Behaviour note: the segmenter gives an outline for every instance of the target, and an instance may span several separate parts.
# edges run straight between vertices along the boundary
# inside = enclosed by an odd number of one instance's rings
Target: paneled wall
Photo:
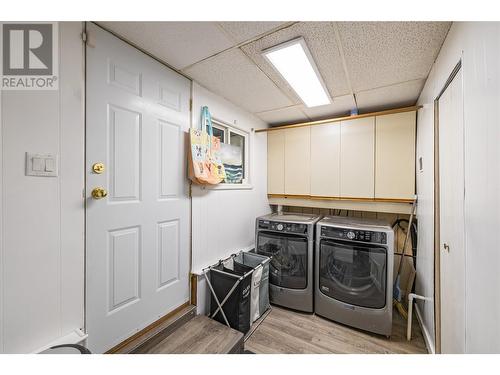
[[[226,100],[212,93],[196,83],[193,83],[193,96],[192,126],[199,126],[201,107],[207,105],[211,112],[212,117],[229,124],[233,124],[248,131],[250,135],[250,176],[249,186],[233,188],[220,185],[215,189],[207,188],[193,184],[192,193],[192,269],[196,271],[211,264],[235,251],[254,246],[255,229],[254,224],[256,217],[270,212],[270,208],[267,202],[267,171],[266,167],[267,151],[267,140],[265,132],[256,134],[251,129],[267,127],[265,123]]]
[[[254,133],[251,129],[268,127],[265,123],[221,97],[214,94],[196,83],[193,83],[193,99],[192,126],[199,126],[201,106],[207,105],[213,117],[228,124],[233,124],[250,132],[250,185],[234,189],[220,185],[216,189],[206,188],[194,185],[192,189],[192,269],[195,273],[225,257],[237,251],[254,247],[255,236],[255,217],[269,213],[270,209],[267,199],[267,138],[265,133]],[[200,278],[200,282],[198,286],[198,312],[203,312],[207,295],[204,280]]]
[[[332,209],[320,208],[300,207],[284,206],[282,211],[287,212],[323,215],[331,215],[344,216],[365,218],[384,219],[391,223],[400,218],[407,218],[408,215],[392,213],[374,212],[362,211],[346,210]]]
[[[464,83],[465,208],[466,266],[466,300],[457,302],[466,304],[466,353],[500,353],[500,326],[497,321],[500,314],[500,299],[494,297],[500,282],[500,238],[495,235],[500,227],[500,155],[498,144],[500,137],[500,23],[474,22],[458,23],[453,24],[431,71],[418,102],[425,107],[418,112],[417,159],[422,158],[422,169],[417,168],[417,181],[419,228],[419,242],[417,278],[417,293],[433,298],[434,286],[434,222],[433,218],[434,206],[433,192],[434,188],[434,135],[433,103],[457,63],[462,58],[462,71]],[[418,301],[418,310],[422,318],[425,330],[432,346],[434,345],[434,304]],[[451,165],[443,168],[455,167]]]
[[[83,101],[84,95],[83,44],[81,38],[82,26],[80,22],[59,23],[60,88],[56,91],[5,91],[1,93],[1,190],[2,196],[0,246],[1,277],[0,288],[0,353],[21,353],[34,351],[84,326],[84,203],[82,195],[84,187],[84,144]],[[58,154],[59,158],[59,177],[41,177],[25,176],[25,152]]]

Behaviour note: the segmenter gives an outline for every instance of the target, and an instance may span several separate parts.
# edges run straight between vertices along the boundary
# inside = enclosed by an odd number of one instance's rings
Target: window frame
[[[226,142],[222,143],[230,144],[231,133],[244,137],[243,164],[243,178],[241,183],[222,183],[215,185],[204,185],[204,188],[219,190],[241,190],[252,189],[251,178],[250,154],[251,152],[251,131],[247,130],[212,117],[212,126],[224,132],[224,138]]]

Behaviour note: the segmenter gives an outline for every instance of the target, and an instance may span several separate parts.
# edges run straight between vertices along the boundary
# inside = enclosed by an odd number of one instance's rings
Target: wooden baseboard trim
[[[197,306],[197,285],[198,279],[197,275],[193,274],[191,274],[190,279],[190,286],[191,290],[190,297],[190,301],[191,305],[196,306]]]
[[[125,347],[130,346],[133,342],[137,340],[142,336],[146,336],[149,332],[153,330],[172,317],[190,305],[190,302],[188,301],[173,310],[152,323],[146,327],[123,341],[112,348],[105,352],[105,354],[115,354],[124,353],[123,350]]]

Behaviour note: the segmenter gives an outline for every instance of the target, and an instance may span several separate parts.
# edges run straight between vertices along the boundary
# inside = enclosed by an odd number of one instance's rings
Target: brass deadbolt
[[[108,194],[108,193],[105,189],[100,187],[97,187],[92,190],[91,194],[94,199],[100,199],[105,198]]]
[[[105,171],[105,167],[104,164],[99,162],[100,163],[97,163],[93,164],[92,168],[93,172],[97,174],[101,174]]]

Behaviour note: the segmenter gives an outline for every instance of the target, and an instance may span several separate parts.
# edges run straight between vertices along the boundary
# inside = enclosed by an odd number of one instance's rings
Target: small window
[[[249,133],[235,127],[214,119],[212,119],[213,125],[213,135],[221,140],[221,159],[226,171],[226,178],[224,183],[229,184],[244,184],[248,182],[248,169],[247,165],[248,155],[248,139]]]

